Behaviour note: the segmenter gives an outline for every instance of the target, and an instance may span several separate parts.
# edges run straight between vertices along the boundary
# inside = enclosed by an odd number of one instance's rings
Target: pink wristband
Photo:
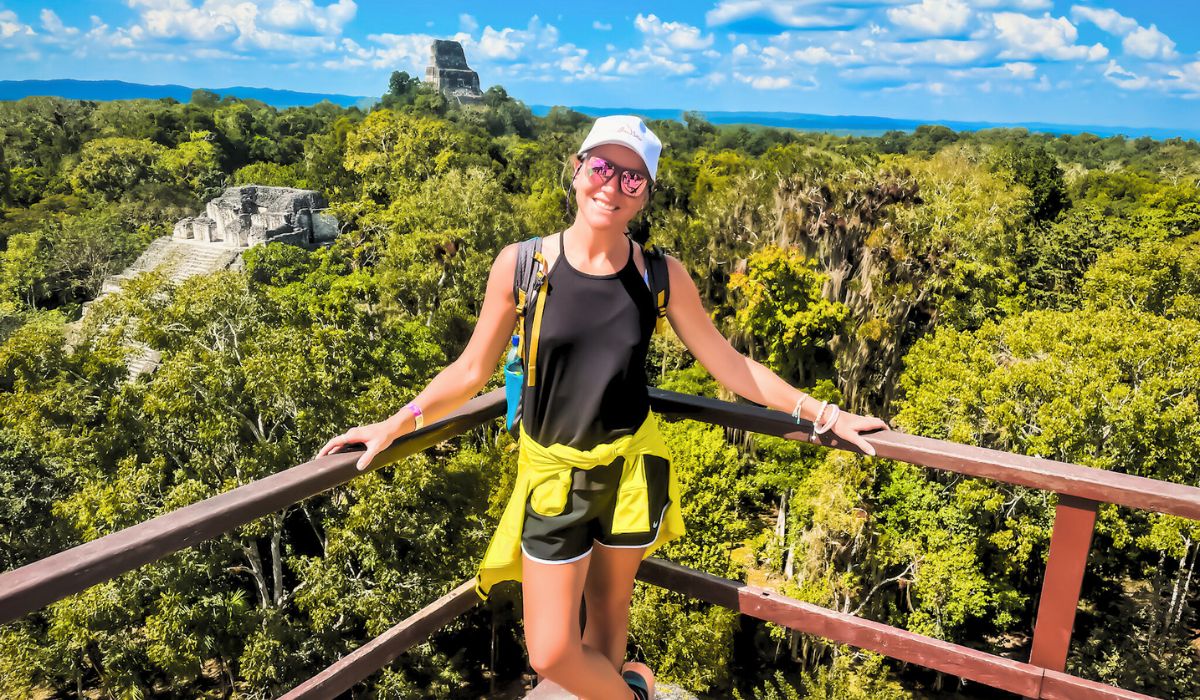
[[[410,402],[404,407],[410,410],[414,417],[415,429],[421,429],[423,422],[423,414],[419,407],[414,403]]]

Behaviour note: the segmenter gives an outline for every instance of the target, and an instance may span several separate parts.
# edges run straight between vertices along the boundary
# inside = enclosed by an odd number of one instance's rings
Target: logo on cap
[[[621,125],[617,130],[619,132],[625,133],[631,136],[639,141],[643,140],[641,135],[633,131],[629,126],[625,125]],[[644,131],[646,127],[645,127],[644,123],[640,125],[642,130]]]

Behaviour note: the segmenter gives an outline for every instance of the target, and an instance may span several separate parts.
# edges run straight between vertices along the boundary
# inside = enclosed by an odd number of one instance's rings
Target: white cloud
[[[1149,78],[1145,76],[1139,76],[1123,68],[1114,60],[1110,60],[1104,72],[1104,77],[1110,82],[1125,90],[1141,90],[1150,86],[1151,82]]]
[[[612,23],[604,23],[598,20],[595,20],[592,25],[593,29],[600,31],[612,31]]]
[[[934,81],[932,82],[914,82],[895,87],[885,87],[881,88],[881,92],[906,92],[925,91],[935,95],[942,96],[950,93],[950,91],[945,83]]]
[[[558,42],[558,30],[552,25],[544,23],[534,14],[525,29],[505,28],[497,30],[489,26],[485,27],[480,40],[472,47],[475,53],[486,59],[513,61],[527,54],[529,50],[543,50],[553,48]],[[464,42],[464,48],[470,42]]]
[[[272,52],[303,54],[330,52],[337,48],[336,39],[357,13],[356,0],[338,0],[319,6],[312,0],[273,0],[260,5],[242,0],[204,0],[197,6],[190,0],[126,0],[130,7],[138,13],[138,24],[122,30],[130,37],[140,38],[141,34],[156,39],[177,39],[213,43],[233,40],[232,48],[239,51],[257,49]]]
[[[739,73],[734,73],[734,77],[740,81],[749,84],[752,88],[760,90],[777,90],[792,87],[791,78],[784,76],[752,76]]]
[[[309,31],[325,35],[340,35],[346,24],[353,20],[357,11],[356,0],[338,0],[326,6],[316,6],[313,0],[276,0],[266,7],[261,16],[263,25],[275,29],[289,31]]]
[[[1115,35],[1122,36],[1132,31],[1138,27],[1137,22],[1131,18],[1125,16],[1115,10],[1107,8],[1098,8],[1076,5],[1071,7],[1071,16],[1077,22],[1091,22],[1104,31]]]
[[[1175,80],[1163,81],[1163,87],[1172,90],[1179,90],[1184,92],[1186,97],[1193,97],[1200,96],[1200,61],[1194,61],[1167,72]]]
[[[78,34],[78,28],[65,26],[61,20],[55,12],[48,8],[41,9],[40,18],[41,22],[44,29],[52,34],[59,35],[72,36]]]
[[[709,88],[724,84],[728,78],[724,73],[716,72],[699,77],[685,79],[685,85],[692,86],[700,86]]]
[[[970,9],[962,0],[923,0],[919,3],[888,9],[886,14],[893,23],[917,33],[932,36],[942,36],[959,32],[965,29],[972,13]]]
[[[1152,24],[1149,28],[1138,27],[1126,36],[1122,42],[1123,52],[1145,59],[1158,59],[1169,60],[1176,57],[1175,42],[1157,29],[1156,25]]]
[[[878,65],[843,70],[838,72],[838,76],[845,80],[856,83],[891,83],[906,82],[913,76],[913,72],[910,68],[903,66],[888,66]]]
[[[684,51],[705,49],[711,46],[713,42],[713,35],[703,36],[699,28],[680,22],[664,22],[655,15],[651,14],[644,16],[639,13],[636,17],[634,23],[637,29],[645,35],[657,38],[673,49]]]
[[[21,23],[16,13],[10,10],[0,10],[0,40],[22,35],[31,36],[37,33],[28,25]]]
[[[505,28],[501,30],[495,30],[489,25],[484,30],[477,46],[479,53],[486,58],[493,59],[503,59],[514,60],[519,56],[526,43],[522,40],[524,33],[512,28]]]
[[[992,15],[998,39],[1006,46],[999,54],[1000,58],[1026,59],[1043,58],[1054,60],[1077,60],[1098,61],[1108,56],[1107,48],[1098,43],[1090,47],[1074,44],[1079,35],[1076,27],[1064,17],[1052,18],[1048,13],[1039,19],[1020,13],[1003,12]]]
[[[478,30],[479,26],[477,20],[471,15],[467,13],[461,13],[459,16],[459,30],[468,33],[473,33]]]
[[[1047,10],[1053,7],[1052,0],[967,0],[969,4],[975,7],[983,9],[991,9],[1008,8],[1028,11],[1037,10]]]
[[[962,79],[1013,80],[1031,80],[1037,76],[1037,68],[1034,64],[1026,62],[1009,62],[1000,66],[984,67],[977,67],[952,70],[947,73],[952,77]]]
[[[685,59],[676,59],[669,54],[665,55],[648,47],[629,50],[624,58],[620,59],[616,69],[620,75],[639,76],[651,73],[665,73],[673,75],[682,75],[693,73],[696,69],[696,65]]]
[[[961,65],[976,62],[988,52],[987,44],[977,41],[933,39],[916,42],[888,42],[878,44],[878,52],[882,60],[904,64],[918,63],[948,65]]]
[[[707,26],[721,26],[741,21],[759,19],[784,27],[807,29],[841,27],[852,25],[864,15],[861,9],[838,7],[827,8],[812,0],[720,0],[715,8],[706,13]]]

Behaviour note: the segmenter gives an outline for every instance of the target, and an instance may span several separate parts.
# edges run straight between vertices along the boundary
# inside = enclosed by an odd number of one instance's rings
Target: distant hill
[[[758,125],[826,132],[841,135],[878,136],[889,130],[911,131],[922,124],[940,124],[957,131],[976,131],[984,129],[1022,127],[1030,131],[1057,134],[1078,134],[1086,132],[1102,137],[1122,135],[1132,138],[1147,136],[1158,140],[1175,137],[1200,140],[1200,130],[1183,128],[1132,127],[1105,125],[1075,125],[1038,122],[973,122],[932,119],[917,120],[855,115],[825,115],[808,113],[709,111],[697,110],[712,124],[735,124]],[[592,116],[628,113],[637,114],[650,119],[681,119],[684,111],[672,109],[648,109],[571,106],[570,109]],[[543,117],[552,107],[544,105],[531,105],[532,112]]]
[[[181,102],[187,102],[196,88],[180,85],[147,85],[112,80],[100,81],[64,80],[12,80],[0,81],[0,100],[18,100],[28,96],[46,95],[72,99],[100,101],[173,98]],[[231,96],[258,100],[277,108],[313,105],[326,100],[344,107],[370,105],[376,98],[334,94],[309,93],[265,88],[236,86],[221,88],[203,88],[223,96]]]
[[[829,115],[788,112],[698,111],[711,123],[756,125],[825,132],[841,135],[878,136],[889,130],[911,131],[922,124],[941,124],[957,131],[976,131],[989,128],[1022,127],[1030,131],[1057,134],[1091,133],[1101,137],[1124,135],[1131,138],[1147,136],[1158,140],[1175,137],[1200,140],[1200,130],[1193,128],[1134,127],[1114,125],[1079,125],[1038,122],[974,122],[937,119],[903,119],[858,115]],[[171,98],[187,103],[196,88],[182,85],[149,85],[116,81],[62,80],[0,80],[0,100],[15,100],[34,95],[49,95],[72,99],[100,101]],[[256,99],[277,108],[313,105],[325,100],[344,107],[356,106],[368,107],[376,101],[375,97],[300,92],[267,88],[236,86],[221,88],[202,88],[223,96]],[[653,119],[682,119],[683,110],[570,106],[574,110],[590,116],[630,113]],[[534,114],[544,116],[552,108],[547,105],[529,105]]]

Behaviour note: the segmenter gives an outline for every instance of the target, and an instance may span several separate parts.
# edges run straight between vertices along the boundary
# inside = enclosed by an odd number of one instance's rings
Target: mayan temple
[[[482,97],[478,74],[468,66],[462,46],[459,42],[447,40],[434,40],[430,49],[430,64],[426,69],[426,82],[432,84],[447,97],[456,99],[461,103],[478,102]]]

